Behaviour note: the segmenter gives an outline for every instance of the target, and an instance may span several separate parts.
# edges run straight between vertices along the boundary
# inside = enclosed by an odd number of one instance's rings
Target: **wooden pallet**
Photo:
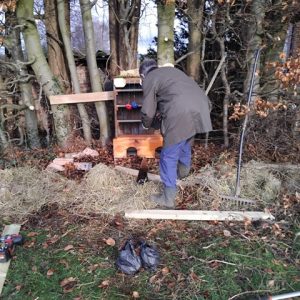
[[[136,150],[136,155],[140,157],[155,158],[156,151],[161,148],[163,143],[163,139],[161,135],[157,134],[153,135],[134,135],[122,136],[118,137],[113,140],[113,146],[114,158],[126,158],[128,153],[128,149],[133,148]]]

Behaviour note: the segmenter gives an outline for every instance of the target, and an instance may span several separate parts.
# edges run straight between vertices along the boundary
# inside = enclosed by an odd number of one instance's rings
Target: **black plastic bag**
[[[120,252],[118,257],[116,263],[117,268],[122,272],[129,275],[132,275],[138,272],[142,265],[140,256],[137,255],[135,251],[134,246],[131,240],[128,240]]]
[[[159,253],[155,247],[151,246],[145,242],[142,242],[141,245],[141,250],[140,254],[142,262],[142,266],[146,269],[150,269],[151,271],[155,271],[159,263],[160,259]]]

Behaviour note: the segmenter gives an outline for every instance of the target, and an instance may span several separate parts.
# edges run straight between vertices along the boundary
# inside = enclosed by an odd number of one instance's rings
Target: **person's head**
[[[143,79],[145,78],[147,74],[153,70],[158,68],[157,62],[153,59],[145,59],[141,64],[139,68],[139,73],[141,78]]]

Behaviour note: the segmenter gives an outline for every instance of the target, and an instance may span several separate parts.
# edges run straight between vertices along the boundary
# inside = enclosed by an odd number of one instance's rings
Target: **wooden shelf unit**
[[[150,158],[154,158],[156,152],[162,145],[162,137],[155,129],[145,130],[142,125],[141,118],[141,113],[143,93],[139,78],[125,78],[121,79],[121,85],[120,83],[120,78],[118,78],[119,82],[114,80],[114,87],[115,97],[114,101],[115,121],[115,139],[113,140],[114,154],[114,158],[123,158],[127,156],[128,150],[134,148],[136,151],[137,156]],[[126,105],[134,103],[137,104],[137,108],[128,109]]]

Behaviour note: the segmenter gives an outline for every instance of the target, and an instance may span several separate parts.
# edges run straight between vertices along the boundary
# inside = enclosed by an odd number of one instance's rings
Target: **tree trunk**
[[[88,68],[92,90],[94,92],[102,92],[101,80],[99,72],[97,65],[95,44],[91,10],[91,5],[89,0],[80,0],[81,11],[82,15],[84,34],[85,35],[86,53]],[[104,146],[109,141],[110,133],[110,127],[107,110],[105,102],[97,102],[95,103],[97,114],[99,119],[100,131],[100,140]]]
[[[228,113],[229,101],[229,97],[231,93],[230,87],[227,76],[226,71],[226,67],[225,63],[222,63],[221,68],[221,74],[222,82],[224,87],[225,93],[223,101],[223,130],[224,142],[224,146],[227,147],[229,146],[228,129]],[[224,32],[225,34],[226,30],[223,26],[219,26],[218,30],[221,32],[217,32],[216,25],[216,19],[218,10],[216,9],[212,19],[212,31],[216,40],[218,43],[220,48],[221,62],[225,59],[226,55],[225,42]],[[219,19],[223,19],[225,18],[222,13],[218,18]],[[225,9],[229,10],[229,6],[227,4],[225,8]]]
[[[284,50],[285,42],[289,26],[289,22],[273,22],[274,13],[275,7],[272,11],[272,17],[266,13],[265,20],[264,24],[272,24],[268,27],[263,30],[267,31],[268,39],[264,42],[269,45],[263,49],[261,56],[261,63],[262,67],[261,82],[261,95],[267,95],[269,100],[278,101],[280,91],[279,86],[279,81],[275,77],[276,66],[274,68],[273,62],[277,61],[281,61],[281,55]],[[283,18],[287,12],[283,10],[278,9],[276,13],[276,19],[283,19]]]
[[[119,44],[124,46],[120,49],[120,53],[126,53],[126,55],[119,55],[120,61],[120,65],[123,70],[134,69],[137,65],[137,47],[138,37],[137,33],[139,28],[138,24],[140,12],[141,0],[133,0],[132,2],[127,0],[128,1],[119,1],[119,8],[120,6],[119,15],[121,33],[119,43]]]
[[[71,88],[69,74],[68,66],[66,64],[65,55],[64,55],[62,39],[59,28],[58,19],[58,12],[57,7],[56,0],[44,0],[45,14],[45,23],[47,39],[47,56],[49,65],[54,75],[59,81],[64,93],[68,94],[71,93]]]
[[[117,25],[116,12],[117,6],[116,1],[118,0],[109,0],[109,29],[110,49],[110,76],[113,77],[117,76],[119,73],[119,63],[117,47],[119,38],[119,28]]]
[[[23,52],[21,46],[20,33],[20,29],[16,27],[16,18],[15,13],[6,14],[6,21],[10,24],[13,29],[10,33],[10,37],[12,42],[12,47],[9,49],[12,56],[13,61],[18,65],[18,69],[19,73],[18,76],[20,81],[19,86],[21,93],[21,98],[22,104],[26,105],[27,109],[24,110],[26,130],[29,147],[34,148],[40,148],[41,146],[39,138],[38,127],[38,122],[36,113],[34,110],[34,104],[32,92],[32,86],[30,82],[29,75],[27,71],[26,65],[23,64],[24,58]]]
[[[137,56],[138,36],[140,12],[141,4],[141,0],[135,0],[131,1],[127,0],[109,0],[109,15],[110,37],[111,61],[111,68],[112,74],[117,75],[120,70],[125,70],[137,68]]]
[[[1,108],[0,110],[0,150],[3,150],[9,146],[9,145],[4,129],[2,123],[3,125],[3,112]],[[0,92],[6,90],[5,85],[2,77],[0,73]],[[1,93],[0,95],[1,97]]]
[[[254,21],[249,23],[247,38],[248,41],[246,59],[248,67],[247,70],[247,74],[246,78],[244,82],[244,94],[248,95],[253,67],[255,59],[254,55],[256,50],[262,47],[263,41],[262,42],[263,27],[263,23],[265,15],[266,4],[264,0],[253,0],[251,8],[251,15]],[[257,65],[257,70],[256,75],[254,80],[253,91],[251,102],[253,104],[254,100],[260,92],[260,78],[259,74],[261,73],[260,66],[260,60],[258,60]]]
[[[157,5],[158,19],[158,44],[157,49],[158,65],[162,65],[166,63],[170,63],[174,64],[174,30],[175,8],[175,0],[167,0],[163,1],[159,1]]]
[[[40,42],[40,38],[35,23],[33,12],[33,4],[34,0],[19,0],[17,4],[17,16],[19,25],[22,26],[24,39],[28,58],[32,63],[32,68],[44,92],[47,97],[62,93],[62,89],[57,79],[56,79],[51,71],[44,54]],[[53,105],[52,109],[55,125],[56,138],[60,146],[64,146],[66,143],[71,133],[70,118],[69,108],[65,105]]]
[[[188,12],[188,18],[189,36],[188,53],[192,53],[187,57],[187,74],[195,80],[198,84],[200,81],[201,54],[202,34],[203,20],[204,0],[187,0]]]
[[[71,44],[69,32],[67,31],[65,13],[65,0],[57,0],[57,7],[58,15],[59,27],[64,45],[66,56],[68,63],[69,68],[72,82],[73,89],[75,93],[80,93],[80,84],[77,72]],[[90,125],[89,117],[84,105],[85,104],[77,104],[78,111],[82,121],[83,131],[84,136],[85,140],[90,145],[92,141],[92,135]]]

